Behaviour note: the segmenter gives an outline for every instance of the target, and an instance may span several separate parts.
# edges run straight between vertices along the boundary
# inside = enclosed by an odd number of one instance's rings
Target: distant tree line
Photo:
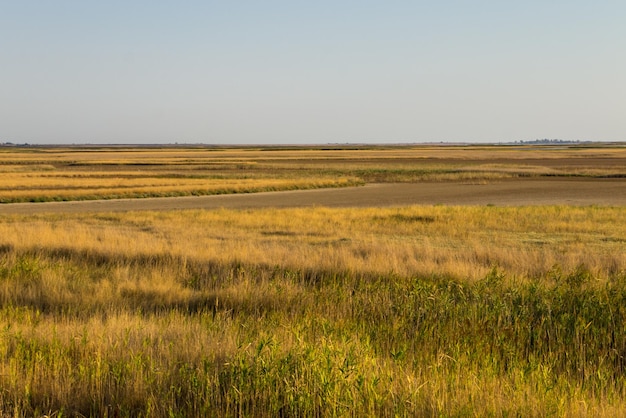
[[[586,143],[590,141],[571,140],[553,139],[544,138],[544,139],[529,140],[525,141],[524,140],[518,141],[516,141],[516,143],[525,144],[573,144]]]
[[[0,146],[22,146],[24,147],[29,146],[31,145],[27,143],[21,144],[17,144],[10,142],[2,142],[1,144],[0,142]]]

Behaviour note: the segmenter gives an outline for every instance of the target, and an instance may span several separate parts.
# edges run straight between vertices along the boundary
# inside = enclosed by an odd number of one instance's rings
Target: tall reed
[[[618,416],[623,413],[626,342],[626,275],[623,254],[623,208],[595,207],[496,208],[492,207],[413,207],[382,209],[318,209],[68,215],[10,216],[0,220],[0,411],[11,416],[478,416]]]

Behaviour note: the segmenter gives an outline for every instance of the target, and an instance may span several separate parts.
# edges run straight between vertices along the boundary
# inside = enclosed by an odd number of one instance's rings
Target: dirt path
[[[554,204],[577,205],[626,205],[626,179],[532,179],[510,180],[485,184],[453,183],[372,184],[360,187],[246,194],[191,197],[131,199],[90,201],[6,204],[0,205],[0,214],[68,213],[149,210],[165,210],[225,208],[295,207],[318,206],[341,207],[376,207],[424,204],[469,205],[537,205]]]

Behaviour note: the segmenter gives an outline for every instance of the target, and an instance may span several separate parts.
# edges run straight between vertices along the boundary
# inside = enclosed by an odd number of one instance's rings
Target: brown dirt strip
[[[361,187],[260,193],[193,197],[158,198],[107,200],[64,202],[0,204],[0,214],[73,213],[154,210],[212,209],[223,208],[244,209],[248,208],[325,206],[330,207],[374,207],[416,205],[485,205],[508,206],[541,205],[626,205],[626,179],[520,179],[478,184],[456,182],[444,183],[436,182],[381,184],[371,184]]]

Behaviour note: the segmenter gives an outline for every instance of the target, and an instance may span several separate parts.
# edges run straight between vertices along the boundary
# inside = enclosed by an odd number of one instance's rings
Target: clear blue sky
[[[171,143],[269,144],[349,142],[362,143],[449,141],[493,142],[553,138],[580,140],[626,140],[626,0],[436,1],[182,1],[0,0],[0,142],[59,143]]]

